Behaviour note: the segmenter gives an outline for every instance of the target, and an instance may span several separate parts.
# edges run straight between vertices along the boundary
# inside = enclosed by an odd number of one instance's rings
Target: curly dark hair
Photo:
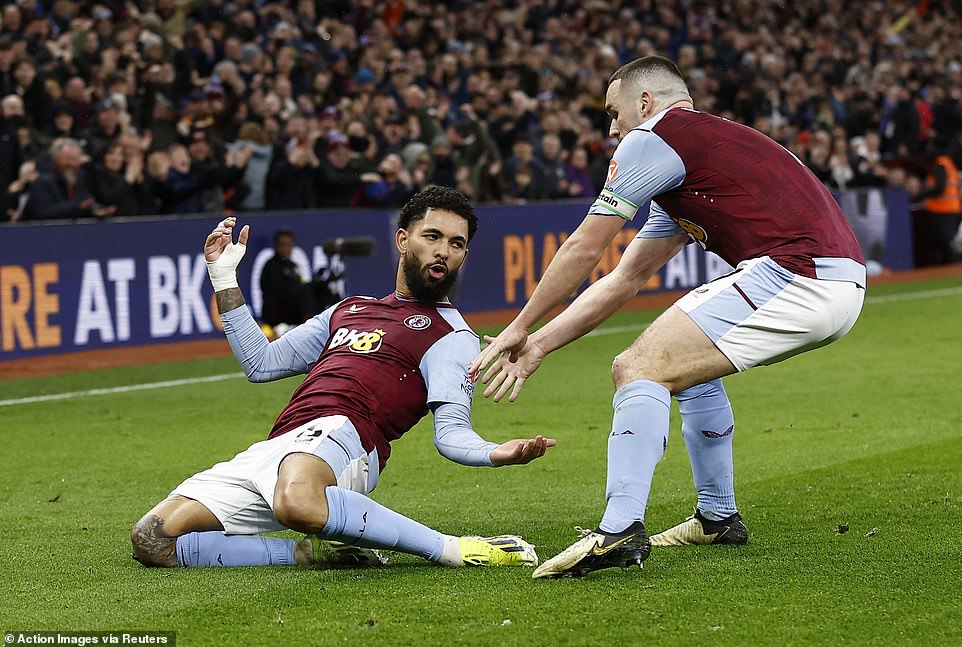
[[[398,227],[402,229],[408,229],[412,223],[424,219],[428,208],[450,211],[464,218],[468,225],[468,242],[472,239],[478,229],[478,220],[468,199],[465,195],[453,188],[435,185],[429,185],[407,201],[401,210],[398,223]]]

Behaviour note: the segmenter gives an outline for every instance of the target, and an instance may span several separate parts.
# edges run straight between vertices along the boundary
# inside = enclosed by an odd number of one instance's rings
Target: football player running
[[[185,480],[135,524],[131,534],[134,558],[146,566],[228,566],[285,564],[316,564],[333,567],[378,565],[383,559],[375,549],[401,550],[443,565],[536,566],[535,547],[516,536],[456,537],[437,532],[368,498],[391,453],[390,443],[406,432],[430,409],[433,413],[435,444],[442,456],[471,467],[525,464],[543,455],[556,441],[540,436],[497,444],[483,439],[472,430],[470,414],[474,385],[466,367],[479,350],[478,338],[446,297],[466,257],[478,221],[467,199],[455,190],[432,185],[410,199],[401,212],[395,241],[400,254],[395,293],[381,299],[352,296],[270,343],[247,308],[236,279],[236,269],[245,251],[250,226],[241,227],[235,244],[236,217],[225,217],[206,239],[204,250],[224,331],[238,361],[251,381],[264,382],[307,373],[276,421],[268,437],[232,458]],[[308,535],[300,540],[261,536],[286,527]]]
[[[546,355],[595,328],[637,293],[644,283],[686,244],[694,242],[736,267],[734,272],[691,291],[663,313],[613,362],[614,412],[609,440],[605,512],[597,528],[533,571],[533,577],[581,576],[596,569],[642,563],[653,545],[745,544],[749,534],[735,504],[732,450],[733,414],[720,378],[762,364],[770,364],[839,339],[853,327],[863,304],[866,273],[862,254],[849,224],[826,187],[789,151],[753,129],[695,110],[681,73],[671,60],[651,55],[626,64],[612,74],[606,94],[606,110],[612,118],[610,134],[620,140],[605,185],[583,222],[557,253],[524,309],[473,361],[468,371],[484,368],[485,395],[514,400]],[[648,540],[643,521],[654,471],[668,444],[670,397],[677,399],[698,500],[693,516]],[[583,283],[619,229],[650,201],[649,217],[613,272],[588,288],[559,316],[529,336],[528,330]]]

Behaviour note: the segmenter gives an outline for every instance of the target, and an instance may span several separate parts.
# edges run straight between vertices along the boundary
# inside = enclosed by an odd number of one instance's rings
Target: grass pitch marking
[[[148,390],[201,383],[214,382],[245,377],[244,373],[236,372],[234,373],[224,374],[201,377],[115,387],[27,397],[7,400],[0,400],[0,406],[7,406],[76,398]]]
[[[115,387],[27,397],[0,401],[0,407],[51,401],[155,389],[243,378],[245,374],[237,372],[210,376]],[[915,291],[883,296],[868,297],[864,303],[868,305],[960,295],[962,291],[962,287]],[[631,332],[640,333],[652,320],[636,323],[638,324],[607,327],[596,329],[587,333],[584,337],[593,337]]]

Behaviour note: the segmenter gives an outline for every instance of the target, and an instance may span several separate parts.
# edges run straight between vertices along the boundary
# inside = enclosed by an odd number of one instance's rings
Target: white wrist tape
[[[207,262],[208,273],[215,293],[226,289],[239,287],[237,282],[236,269],[246,251],[246,245],[238,243],[232,243],[225,248],[218,258],[211,262]]]

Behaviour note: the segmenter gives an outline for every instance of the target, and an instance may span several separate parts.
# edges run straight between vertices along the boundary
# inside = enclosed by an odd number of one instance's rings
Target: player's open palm
[[[491,457],[493,465],[498,466],[517,464],[526,464],[544,455],[548,448],[557,445],[555,440],[539,435],[532,439],[515,439],[503,443],[492,452]]]
[[[490,366],[482,378],[482,382],[488,385],[484,392],[484,397],[493,397],[494,402],[499,402],[510,390],[509,402],[514,402],[519,395],[527,379],[538,369],[546,355],[543,349],[532,341],[528,341],[515,361],[511,361],[507,354],[502,354],[495,363]]]

